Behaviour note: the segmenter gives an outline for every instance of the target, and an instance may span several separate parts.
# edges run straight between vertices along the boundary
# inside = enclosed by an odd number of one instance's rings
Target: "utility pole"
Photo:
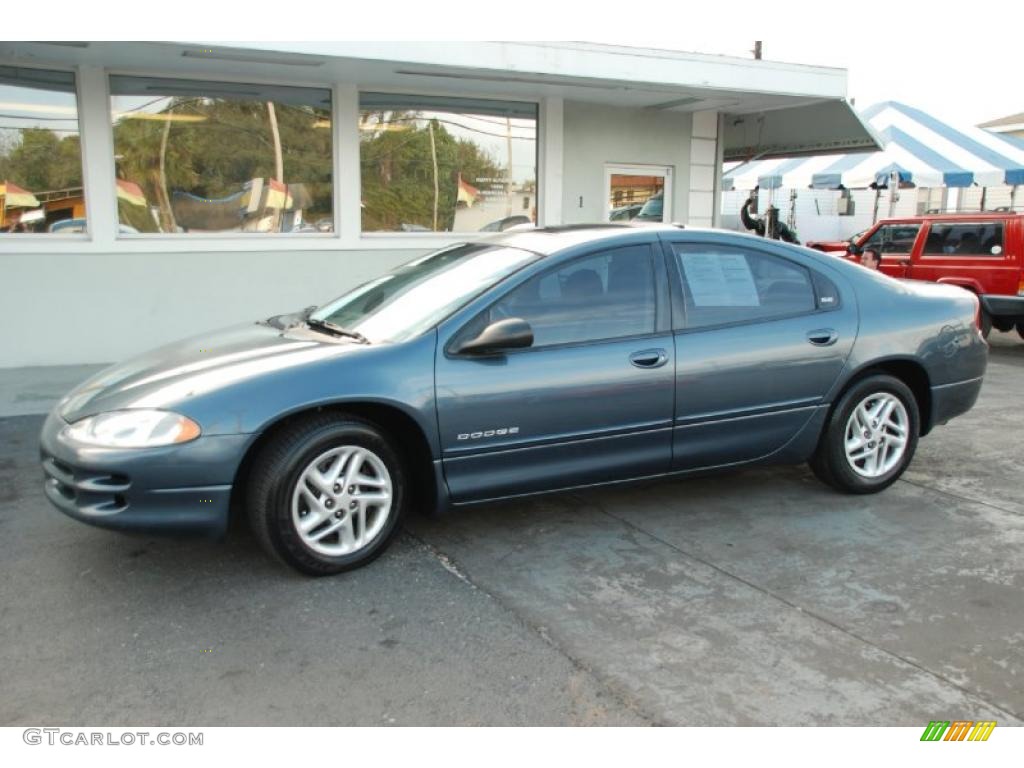
[[[432,231],[438,231],[438,215],[439,189],[438,166],[436,148],[433,126],[433,118],[428,123],[428,128],[432,155],[433,171],[434,192],[433,207],[433,216]]]
[[[512,133],[511,118],[506,115],[506,128],[507,150],[507,194],[506,217],[511,217],[513,206],[512,200],[513,190],[513,171],[512,148]]]
[[[170,200],[166,172],[166,156],[172,117],[173,106],[166,111],[160,147],[159,162],[159,188],[160,196],[159,203],[161,215],[161,227],[164,232],[176,232],[177,227]]]
[[[278,125],[275,108],[273,102],[268,101],[267,106],[269,121],[272,135],[275,157],[275,179],[279,182],[283,183],[283,159]]]

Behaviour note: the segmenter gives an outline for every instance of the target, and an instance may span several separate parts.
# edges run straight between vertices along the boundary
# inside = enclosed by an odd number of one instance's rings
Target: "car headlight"
[[[139,448],[163,446],[184,443],[199,437],[201,431],[199,425],[187,417],[168,411],[145,409],[132,409],[98,414],[73,423],[63,429],[62,436],[77,443],[100,447],[119,448]]]

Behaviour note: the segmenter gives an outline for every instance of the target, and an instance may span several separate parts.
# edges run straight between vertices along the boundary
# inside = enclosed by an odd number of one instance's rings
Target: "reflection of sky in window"
[[[181,95],[169,96],[150,95],[146,96],[112,94],[111,99],[112,118],[115,124],[128,115],[140,113],[156,115],[167,111],[173,106],[175,114],[189,114],[190,108],[227,100],[219,97]],[[278,111],[295,109],[307,112],[313,117],[312,110],[316,109],[318,115],[329,116],[329,110],[319,106],[298,106],[272,99]],[[267,100],[258,96],[235,100],[245,103],[263,103]],[[311,122],[309,127],[322,127]]]
[[[0,134],[5,140],[19,135],[20,130],[31,128],[49,129],[61,137],[78,134],[78,123],[75,94],[65,92],[0,84]]]
[[[513,180],[518,183],[535,180],[536,152],[536,121],[531,119],[515,118],[508,119],[497,116],[437,111],[417,110],[418,118],[414,120],[402,119],[387,122],[401,124],[414,125],[419,129],[426,128],[429,121],[435,119],[451,134],[457,138],[469,140],[478,145],[504,169],[508,159],[508,135],[511,134],[512,170]],[[365,125],[369,129],[376,125],[374,115],[379,114],[378,110],[363,111],[363,119],[368,121]],[[366,130],[362,135],[369,137],[376,135],[372,130]]]
[[[166,110],[171,101],[171,97],[138,96],[111,95],[112,116],[115,122],[126,112],[144,112],[156,114]]]

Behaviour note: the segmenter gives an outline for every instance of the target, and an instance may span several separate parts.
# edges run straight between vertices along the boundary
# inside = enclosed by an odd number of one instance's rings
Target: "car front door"
[[[458,503],[664,473],[670,465],[674,386],[673,340],[669,318],[669,296],[663,256],[657,244],[646,243],[588,253],[524,281],[448,338],[439,338],[435,372],[439,429],[444,473],[452,499]],[[528,321],[535,337],[532,346],[488,355],[452,353],[454,347],[492,322],[513,317]]]
[[[767,250],[715,241],[677,239],[667,245],[677,307],[675,345],[677,368],[673,469],[686,470],[755,460],[780,451],[825,411],[824,398],[842,371],[857,333],[857,308],[849,291],[841,291],[842,276],[822,265],[814,266]]]

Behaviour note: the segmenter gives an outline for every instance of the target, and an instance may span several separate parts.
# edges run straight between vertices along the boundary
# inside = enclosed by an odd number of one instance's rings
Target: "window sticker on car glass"
[[[717,253],[719,254],[682,254],[683,270],[696,307],[759,307],[760,302],[753,276],[745,256],[741,254]]]

